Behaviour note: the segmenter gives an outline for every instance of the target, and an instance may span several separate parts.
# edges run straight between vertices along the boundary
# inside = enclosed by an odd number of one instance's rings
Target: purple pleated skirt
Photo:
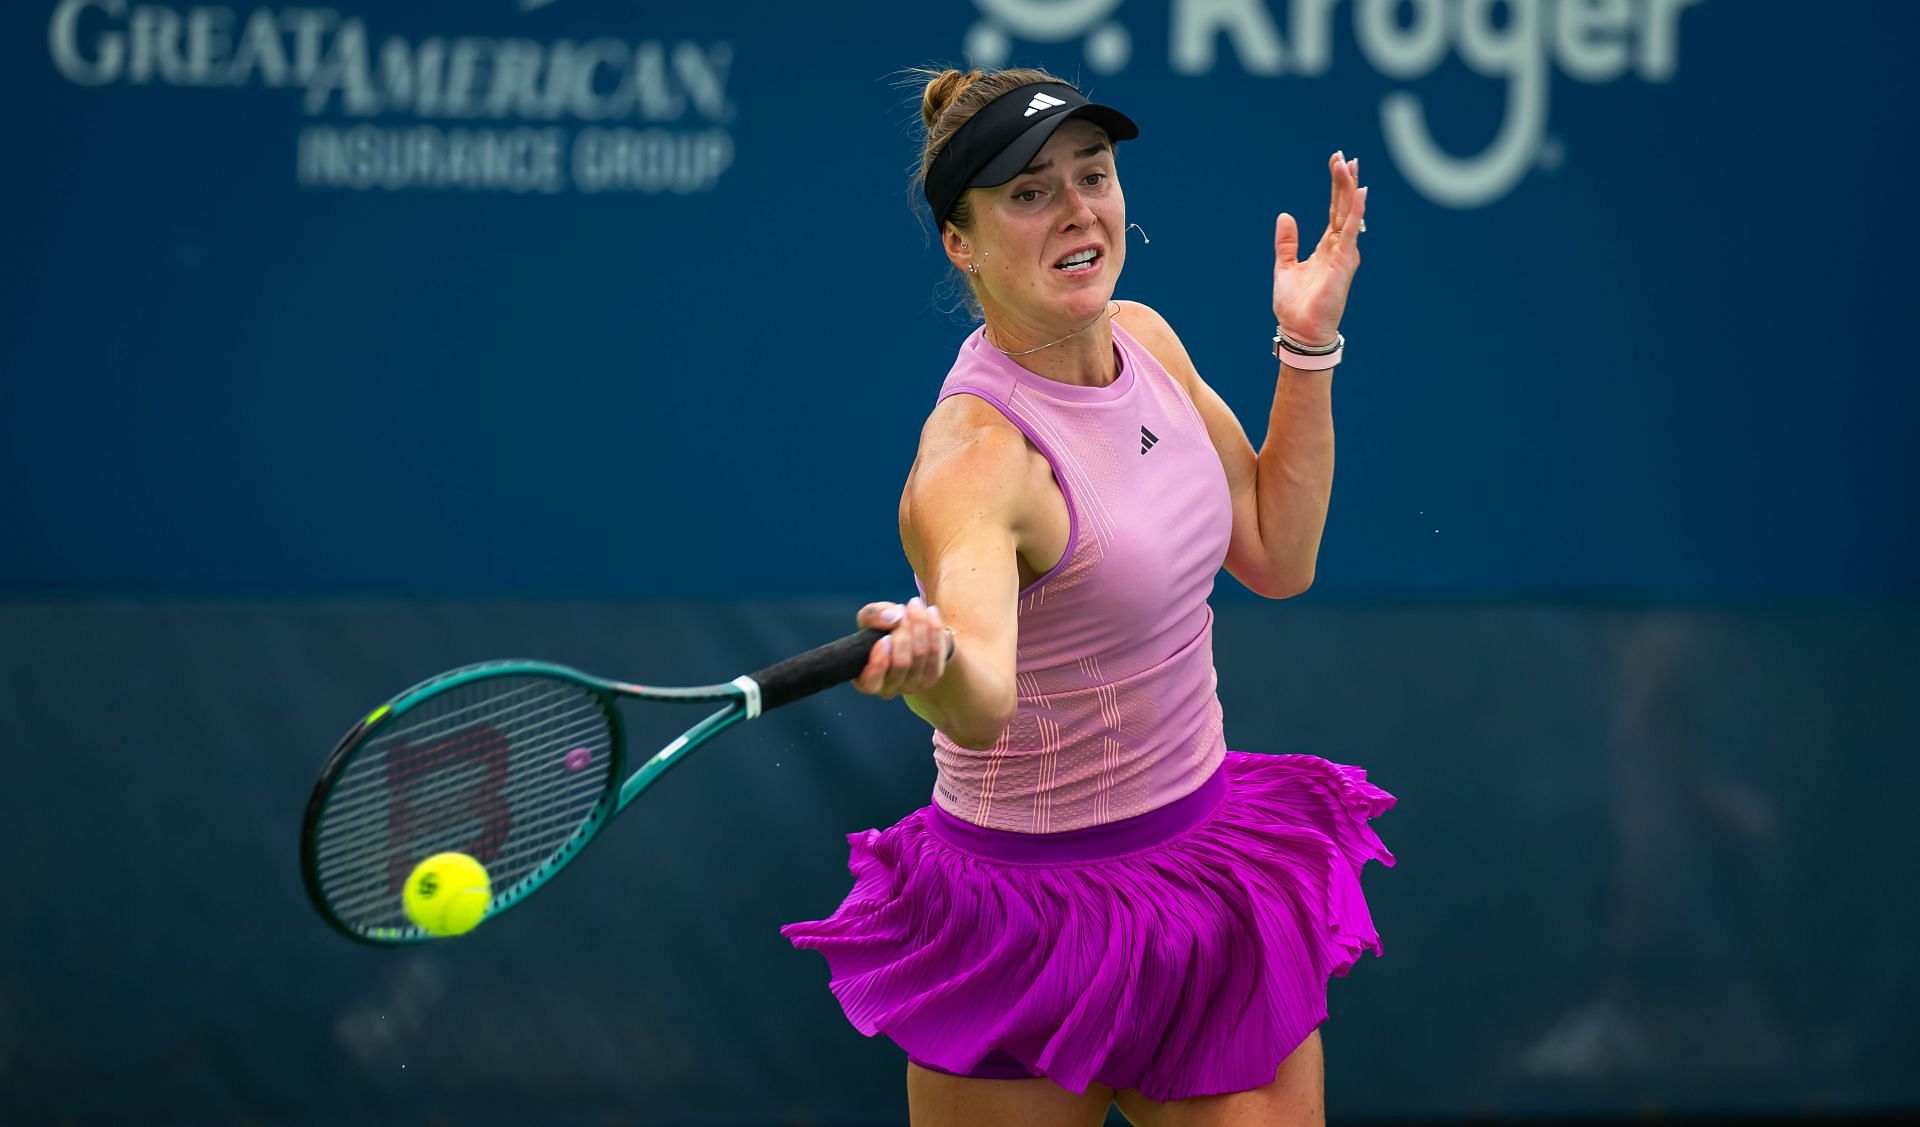
[[[783,927],[795,947],[821,951],[829,964],[832,991],[860,1033],[888,1036],[923,1066],[962,1076],[1043,1076],[1077,1093],[1095,1082],[1162,1101],[1254,1089],[1270,1083],[1279,1064],[1325,1020],[1327,979],[1348,973],[1362,951],[1382,949],[1359,882],[1366,861],[1395,862],[1367,821],[1392,807],[1395,798],[1366,781],[1366,771],[1310,756],[1227,753],[1222,768],[1195,793],[1139,817],[1086,829],[1037,836],[990,830],[961,821],[929,805],[888,828],[849,835],[854,888],[831,918]]]

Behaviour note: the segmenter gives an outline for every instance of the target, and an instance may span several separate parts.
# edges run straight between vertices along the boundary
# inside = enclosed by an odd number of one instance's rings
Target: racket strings
[[[488,764],[457,755],[427,756],[427,764],[415,762],[396,767],[393,758],[395,742],[384,738],[361,753],[366,759],[352,782],[337,786],[332,799],[342,811],[359,810],[358,818],[344,813],[334,820],[341,830],[362,831],[388,814],[388,802],[398,796],[412,810],[428,814],[442,802],[470,803],[475,797],[508,797],[516,805],[545,805],[555,787],[572,785],[598,786],[600,778],[544,772],[534,777],[547,782],[528,787],[523,771],[511,782],[490,775]],[[497,724],[517,733],[508,751],[517,761],[543,760],[562,747],[591,747],[607,725],[597,708],[584,712],[572,701],[563,708],[528,710],[516,718],[495,714],[475,723],[492,730]],[[492,774],[498,776],[501,763],[494,762]]]
[[[572,831],[605,788],[605,772],[595,775],[589,774],[571,784],[556,784],[522,795],[518,807],[544,812],[531,818],[515,816],[512,822],[511,847],[499,848],[484,862],[497,883],[501,873],[513,870],[517,863],[532,853],[545,850],[556,830]],[[380,834],[385,815],[378,819],[364,817],[352,824],[338,827],[335,836],[340,844],[323,846],[315,853],[323,874],[333,870],[345,873],[355,866],[338,864],[339,859],[353,855],[355,844],[364,850],[369,834]],[[477,815],[462,804],[457,792],[446,792],[448,799],[421,821],[434,824],[432,813],[444,814],[438,825],[451,837],[470,840],[487,825],[484,815]],[[362,869],[361,879],[384,884],[388,873]],[[424,804],[417,799],[409,800],[410,816],[418,817]]]
[[[550,781],[530,788],[521,778],[505,784],[469,767],[454,773],[436,772],[436,785],[402,791],[373,806],[371,814],[347,823],[338,840],[359,843],[359,848],[339,849],[323,844],[323,882],[342,913],[391,915],[400,883],[413,864],[425,856],[450,849],[473,853],[487,864],[497,889],[507,889],[558,850],[594,810],[610,772],[604,747],[598,772],[554,767],[582,738],[577,726],[545,741],[522,741],[519,759],[547,767],[536,775]]]
[[[571,702],[563,702],[545,710],[545,715],[535,714],[520,718],[521,725],[548,724],[553,728],[542,736],[550,742],[560,742],[577,736],[587,745],[592,735],[606,726],[605,718],[597,712],[582,716]],[[349,780],[344,778],[332,791],[334,801],[365,806],[366,791],[377,792],[381,797],[390,794],[393,788],[389,769],[383,772],[359,771]],[[436,790],[465,791],[457,781],[449,781],[443,772],[427,776],[415,789],[420,793],[431,793]],[[398,745],[383,732],[379,741],[379,753],[385,753]],[[475,721],[476,727],[497,728],[498,717]],[[477,772],[483,768],[476,764],[469,767]],[[363,755],[375,749],[362,750]]]
[[[388,816],[386,800],[394,791],[390,770],[359,770],[336,784],[329,799],[343,812],[332,819],[333,828],[345,839],[368,830],[372,824]],[[561,744],[592,747],[594,736],[606,728],[605,717],[596,710],[592,715],[581,715],[571,701],[560,706],[522,718],[528,723],[555,723],[554,717],[564,713],[570,719],[541,734],[546,747]],[[468,800],[480,784],[480,780],[463,778],[455,772],[481,773],[482,766],[457,763],[438,772],[421,776],[412,788],[407,800],[410,806],[422,806],[442,796],[457,801]],[[382,746],[376,752],[374,748],[363,749],[362,755],[387,753],[393,748],[393,742],[382,732]],[[564,785],[578,778],[554,775],[549,785]],[[546,797],[542,790],[522,794],[535,802]],[[533,748],[528,753],[537,756],[545,748]],[[317,855],[324,858],[324,849]]]
[[[425,715],[419,715],[419,709],[404,714],[410,722],[402,726],[392,727],[380,732],[380,740],[388,744],[414,736],[424,731],[444,731],[460,722],[489,723],[494,719],[515,714],[537,695],[551,700],[553,708],[569,708],[573,702],[564,698],[555,698],[552,691],[558,683],[544,680],[536,680],[519,688],[499,690],[479,698],[466,706],[457,706],[449,700],[445,706],[427,710]],[[477,715],[483,709],[492,709],[486,716]]]
[[[531,848],[538,848],[538,838],[551,828],[552,819],[573,819],[583,795],[596,795],[604,789],[604,774],[583,777],[569,784],[556,782],[536,791],[522,792],[514,806],[551,812],[532,819],[510,814],[511,840],[524,842],[533,837]],[[449,836],[471,841],[485,837],[486,815],[473,813],[462,797],[473,790],[438,788],[429,797],[414,796],[407,799],[408,817],[424,825],[445,829]],[[315,854],[323,872],[337,867],[336,861],[347,854],[355,842],[363,847],[368,835],[382,836],[391,817],[384,804],[377,808],[363,803],[364,812],[332,829],[336,844],[323,845]],[[493,870],[496,858],[511,859],[514,854],[496,847],[483,862]]]
[[[390,729],[376,730],[341,772],[327,798],[314,846],[321,891],[333,911],[350,926],[411,928],[400,906],[400,884],[416,863],[437,852],[469,852],[487,866],[496,896],[538,869],[573,838],[608,790],[612,772],[612,719],[599,696],[572,682],[525,675],[485,678],[442,691],[411,706]]]

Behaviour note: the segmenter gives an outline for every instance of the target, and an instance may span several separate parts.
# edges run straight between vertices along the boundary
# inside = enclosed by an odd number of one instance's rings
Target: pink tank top
[[[1177,800],[1198,788],[1222,762],[1225,750],[1211,647],[1212,613],[1207,601],[1228,549],[1232,511],[1223,466],[1188,395],[1141,344],[1116,325],[1113,334],[1120,367],[1114,383],[1098,388],[1062,384],[1030,373],[990,345],[978,329],[963,344],[939,395],[971,394],[993,405],[1026,435],[1050,463],[1070,514],[1069,548],[1058,565],[1019,594],[1016,714],[998,742],[990,749],[970,751],[935,730],[936,804],[957,818],[989,828],[1026,833],[1062,832],[1133,817]]]

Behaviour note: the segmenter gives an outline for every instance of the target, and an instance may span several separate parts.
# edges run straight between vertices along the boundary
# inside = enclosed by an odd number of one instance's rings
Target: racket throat
[[[616,814],[675,765],[688,757],[694,749],[738,723],[748,718],[743,702],[735,699],[710,715],[665,746],[621,785],[615,810]]]

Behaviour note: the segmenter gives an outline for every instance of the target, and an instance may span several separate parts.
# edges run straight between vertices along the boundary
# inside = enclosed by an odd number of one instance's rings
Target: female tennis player
[[[1277,217],[1272,299],[1277,379],[1265,442],[1257,453],[1226,403],[1202,381],[1175,331],[1151,307],[1112,299],[1125,262],[1127,219],[1114,145],[1139,135],[1133,121],[1042,70],[924,72],[921,183],[949,260],[969,285],[984,323],[963,342],[925,427],[899,510],[903,546],[925,597],[863,607],[858,624],[887,630],[855,687],[906,704],[932,725],[937,778],[931,804],[888,828],[851,837],[855,888],[831,918],[783,928],[795,945],[826,956],[834,994],[862,1034],[884,1034],[906,1050],[909,1109],[916,1127],[1099,1125],[1113,1102],[1139,1125],[1310,1124],[1324,1121],[1321,1046],[1328,980],[1380,945],[1358,879],[1366,860],[1393,861],[1367,822],[1395,801],[1356,769],[1312,757],[1227,751],[1211,653],[1209,594],[1220,566],[1263,596],[1290,597],[1312,582],[1334,468],[1330,385],[1366,201],[1355,161],[1333,154],[1328,230],[1304,261],[1293,217]]]

